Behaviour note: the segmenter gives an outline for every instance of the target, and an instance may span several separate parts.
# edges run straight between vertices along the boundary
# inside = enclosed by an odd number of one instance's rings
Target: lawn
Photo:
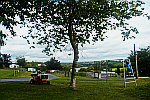
[[[128,100],[142,100],[140,99],[146,100],[150,100],[150,92],[149,94],[150,88],[150,79],[141,79],[137,80],[137,82],[138,86],[136,87],[134,83],[129,84],[128,83],[126,88],[124,88],[124,85],[123,78],[112,77],[108,78],[108,80],[106,84],[106,80],[100,80],[98,84],[97,81],[97,79],[77,76],[76,88],[75,89],[69,88],[70,78],[71,77],[66,77],[62,76],[62,78],[56,79],[54,79],[50,81],[51,83],[50,85],[46,84],[37,85],[35,84],[29,84],[29,82],[12,82],[0,83],[0,90],[1,90],[0,94],[1,100],[47,100]],[[61,76],[60,74],[59,77]]]
[[[12,69],[0,69],[0,78],[3,79],[7,79],[11,78],[9,79],[14,78],[31,78],[31,72],[27,72],[27,71],[17,74],[19,75],[14,76],[13,72],[14,74],[14,70]]]

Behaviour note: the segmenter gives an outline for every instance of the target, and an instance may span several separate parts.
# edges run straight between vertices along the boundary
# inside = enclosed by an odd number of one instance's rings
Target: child
[[[129,76],[131,76],[131,70],[129,62],[127,61],[125,65],[127,66],[128,77]]]

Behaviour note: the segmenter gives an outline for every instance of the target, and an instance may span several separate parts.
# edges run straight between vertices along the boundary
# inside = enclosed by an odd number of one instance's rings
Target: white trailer
[[[12,64],[8,66],[10,67],[8,68],[19,68],[19,65],[14,64]]]
[[[36,69],[37,68],[28,68],[28,71],[32,71],[33,72],[34,71],[35,73]]]

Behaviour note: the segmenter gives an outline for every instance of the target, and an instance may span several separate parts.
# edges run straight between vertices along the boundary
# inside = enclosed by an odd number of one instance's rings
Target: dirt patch
[[[138,79],[135,80],[142,80],[138,78]]]
[[[136,79],[136,81],[147,81],[144,79]]]

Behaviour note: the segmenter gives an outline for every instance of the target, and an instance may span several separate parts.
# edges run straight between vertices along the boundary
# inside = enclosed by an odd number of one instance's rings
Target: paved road
[[[13,81],[30,81],[32,79],[30,78],[18,78],[16,79],[0,79],[0,82]],[[49,75],[48,80],[51,80],[57,78],[61,78],[50,74],[47,75]]]

